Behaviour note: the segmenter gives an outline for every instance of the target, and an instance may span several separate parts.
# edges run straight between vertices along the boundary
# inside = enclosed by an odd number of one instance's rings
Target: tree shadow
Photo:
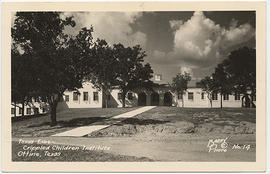
[[[58,123],[56,127],[57,128],[71,127],[75,127],[86,126],[96,122],[101,121],[105,119],[107,119],[107,117],[87,117],[85,118],[77,118],[66,121],[58,121]],[[31,128],[45,126],[49,126],[50,124],[50,122],[44,122],[44,123],[33,125],[28,126],[28,128]]]

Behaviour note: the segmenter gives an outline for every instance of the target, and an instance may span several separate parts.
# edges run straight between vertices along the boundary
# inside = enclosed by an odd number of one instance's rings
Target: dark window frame
[[[21,108],[19,108],[19,114],[22,114],[23,109]]]
[[[225,100],[229,100],[229,94],[223,94],[223,98],[224,102]]]
[[[73,101],[78,101],[79,99],[79,93],[77,92],[73,92]]]
[[[194,93],[192,92],[188,92],[188,100],[194,100]],[[192,96],[192,97],[191,98],[191,96]]]
[[[99,97],[98,92],[93,92],[93,101],[99,101]]]
[[[235,93],[235,100],[240,100],[240,94],[239,93]]]
[[[212,93],[212,98],[211,96],[212,100],[218,100],[218,94],[216,93]]]
[[[34,108],[34,114],[39,114],[39,108]]]
[[[201,99],[204,100],[205,98],[205,93],[203,91],[201,94]]]
[[[83,101],[89,101],[89,96],[88,92],[83,92]]]
[[[26,114],[29,115],[30,115],[32,111],[31,112],[31,108],[27,108],[26,110]]]
[[[65,95],[65,101],[68,102],[69,102],[69,95]]]

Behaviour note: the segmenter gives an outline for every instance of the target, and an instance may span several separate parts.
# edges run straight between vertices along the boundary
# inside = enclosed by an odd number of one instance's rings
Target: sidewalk
[[[118,122],[120,122],[119,119],[124,119],[136,116],[137,115],[152,109],[157,106],[146,106],[141,108],[128,112],[112,117],[106,120],[108,123],[109,124],[97,125],[84,126],[80,127],[64,132],[53,135],[51,136],[56,136],[74,137],[81,137],[85,135],[89,134],[95,131],[109,127],[109,126]]]

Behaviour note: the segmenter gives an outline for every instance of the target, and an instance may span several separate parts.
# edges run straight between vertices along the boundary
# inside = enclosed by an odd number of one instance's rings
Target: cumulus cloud
[[[141,46],[145,46],[146,40],[146,34],[140,31],[134,31],[131,26],[136,20],[142,16],[142,13],[136,12],[85,12],[83,13],[64,13],[63,16],[69,16],[73,15],[76,22],[79,27],[77,30],[78,32],[80,28],[93,26],[94,30],[93,35],[94,39],[98,38],[106,40],[109,44],[121,43],[128,46],[133,46],[139,43]]]
[[[230,27],[226,29],[205,16],[202,12],[194,12],[193,16],[188,20],[184,22],[175,20],[170,21],[170,25],[174,32],[174,44],[173,51],[167,53],[163,53],[158,51],[154,51],[155,54],[153,54],[154,60],[158,62],[163,61],[167,61],[168,64],[174,64],[180,68],[180,72],[184,65],[186,70],[192,71],[192,69],[200,68],[204,68],[212,66],[220,61],[225,55],[227,49],[239,44],[244,43],[253,38],[255,34],[255,29],[248,23],[240,25],[237,24],[239,23],[233,18]]]
[[[169,20],[170,26],[173,30],[177,30],[183,23],[183,21],[181,20],[171,20],[170,22]]]

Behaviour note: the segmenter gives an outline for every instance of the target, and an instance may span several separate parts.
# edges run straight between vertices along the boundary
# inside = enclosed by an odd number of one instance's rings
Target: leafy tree
[[[127,92],[136,88],[140,87],[151,88],[152,83],[153,84],[151,80],[153,71],[149,63],[147,63],[143,65],[144,59],[146,55],[145,53],[139,45],[132,47],[124,47],[122,44],[118,43],[120,44],[115,44],[113,47],[113,56],[116,61],[116,83],[117,87],[119,87],[122,93],[122,104],[124,108],[125,106],[125,100]]]
[[[191,79],[191,77],[189,73],[185,72],[183,74],[179,73],[174,77],[173,76],[172,83],[171,82],[170,86],[173,92],[177,94],[177,96],[181,95],[182,99],[182,107],[184,107],[183,93],[187,90],[187,87],[188,83]]]
[[[85,58],[83,50],[83,46],[79,49],[81,45],[77,43],[84,39],[80,37],[83,32],[91,32],[89,31],[83,31],[74,39],[64,34],[64,28],[69,25],[74,27],[76,23],[72,20],[72,16],[62,19],[59,12],[17,12],[16,17],[12,31],[12,37],[14,41],[24,52],[24,54],[31,58],[30,62],[32,66],[31,73],[33,78],[32,80],[34,84],[31,93],[37,96],[39,96],[48,103],[50,107],[51,123],[52,127],[57,124],[56,115],[56,111],[57,105],[65,90],[74,90],[81,87],[87,70],[84,63]],[[90,43],[92,38],[88,36],[87,38]],[[81,54],[75,54],[79,52]]]
[[[20,54],[15,45],[13,44],[12,43],[11,54],[11,79],[12,83],[11,88],[12,101],[15,108],[20,106],[16,104],[20,104],[22,105],[21,110],[22,108],[22,116],[24,116],[24,105],[28,103],[31,99],[31,97],[29,97],[32,86],[33,87],[31,69],[32,69],[31,64],[31,60],[25,55]],[[16,117],[16,112],[15,110],[15,115]]]
[[[232,90],[232,84],[229,79],[230,75],[228,74],[225,65],[224,67],[224,62],[219,64],[218,64],[216,68],[215,67],[215,71],[212,76],[213,78],[213,92],[218,93],[220,93],[221,100],[220,101],[220,105],[221,109],[223,107],[222,103],[223,99],[222,98],[224,94],[230,94]]]
[[[239,49],[233,51],[229,54],[228,58],[224,60],[224,66],[226,67],[226,71],[230,74],[230,81],[233,85],[234,89],[234,92],[241,94],[243,94],[242,101],[243,104],[243,99],[245,99],[245,106],[249,108],[250,102],[248,91],[249,90],[251,90],[251,95],[256,95],[256,50],[252,48],[244,47]]]
[[[92,72],[90,76],[89,75],[89,80],[90,80],[96,89],[102,90],[105,95],[104,99],[106,108],[108,107],[108,98],[107,96],[111,90],[116,84],[116,78],[117,78],[116,74],[116,70],[117,64],[116,60],[113,56],[112,52],[112,48],[108,45],[106,41],[104,40],[97,39],[93,47],[93,57],[97,60],[94,62],[96,62]]]
[[[214,83],[213,79],[209,76],[207,76],[199,82],[198,85],[199,86],[207,93],[207,97],[210,102],[211,106],[212,109],[212,94],[214,90]]]

